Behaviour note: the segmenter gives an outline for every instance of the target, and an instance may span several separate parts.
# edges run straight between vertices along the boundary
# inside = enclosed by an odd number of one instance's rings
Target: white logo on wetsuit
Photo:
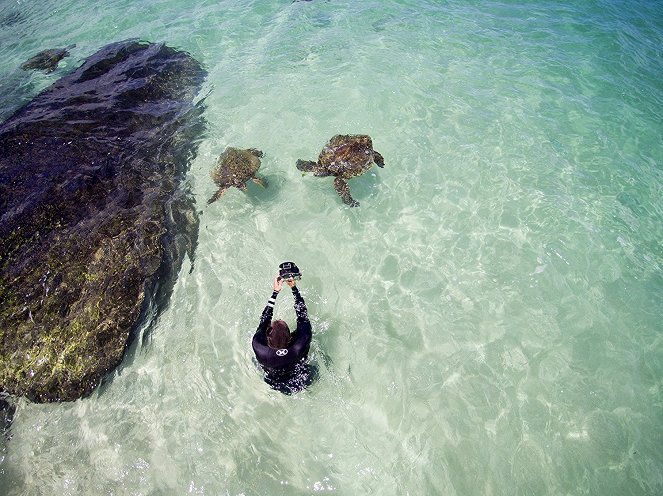
[[[279,349],[275,352],[276,354],[276,355],[281,357],[287,355],[288,353],[288,349]]]

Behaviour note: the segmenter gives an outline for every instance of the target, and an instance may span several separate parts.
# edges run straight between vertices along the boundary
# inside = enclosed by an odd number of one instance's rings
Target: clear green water
[[[350,1],[109,1],[93,6],[79,0],[0,3],[0,17],[19,11],[24,20],[0,27],[0,113],[3,117],[105,43],[133,37],[165,42],[194,54],[210,71],[206,91],[208,131],[189,175],[203,216],[194,269],[186,262],[168,308],[151,331],[136,342],[123,366],[92,397],[69,404],[37,405],[19,402],[10,440],[0,450],[0,493],[12,495],[54,494],[361,495],[651,495],[663,493],[663,3],[648,1],[528,2]],[[315,325],[311,358],[320,366],[320,380],[305,393],[289,398],[267,388],[253,362],[250,340],[279,262],[293,258],[305,273],[300,285]],[[336,133],[369,133],[387,165],[349,183],[362,207],[344,208],[327,178],[301,177],[294,164],[298,158],[314,159],[325,142]],[[208,175],[219,154],[228,145],[263,149],[267,190],[251,185],[247,194],[233,190],[208,208],[204,203],[216,189]],[[17,66],[40,49],[77,43],[56,74],[24,74]],[[292,296],[280,295],[275,313],[292,322]]]

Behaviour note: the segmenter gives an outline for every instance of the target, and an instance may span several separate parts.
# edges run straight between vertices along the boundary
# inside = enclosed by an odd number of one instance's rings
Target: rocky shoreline
[[[37,402],[70,401],[89,394],[121,361],[133,331],[166,302],[186,252],[192,255],[199,227],[194,202],[183,180],[204,130],[203,107],[195,102],[206,74],[198,62],[187,54],[161,44],[127,41],[105,46],[70,75],[63,77],[0,125],[0,391]]]

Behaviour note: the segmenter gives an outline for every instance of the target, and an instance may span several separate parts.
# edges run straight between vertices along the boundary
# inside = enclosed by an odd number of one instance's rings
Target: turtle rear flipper
[[[382,168],[384,167],[384,159],[380,153],[376,151],[374,151],[374,161],[376,164],[377,165]]]
[[[207,202],[208,205],[212,203],[222,196],[227,188],[223,187],[225,188],[220,188]]]
[[[334,181],[334,188],[341,198],[343,202],[351,207],[357,207],[361,204],[352,198],[348,184],[345,180],[340,177],[336,177]]]
[[[267,188],[268,183],[267,182],[265,178],[258,176],[254,176],[252,179],[253,182],[263,187],[263,188]]]
[[[298,169],[304,172],[312,172],[317,165],[317,162],[301,160],[301,159],[297,161],[296,165],[297,169]]]

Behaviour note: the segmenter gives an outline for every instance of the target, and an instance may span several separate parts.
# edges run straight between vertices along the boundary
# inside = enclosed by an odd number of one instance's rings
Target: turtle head
[[[316,162],[310,161],[298,160],[296,164],[297,169],[298,169],[303,172],[309,172],[314,171],[315,167],[316,169],[317,164]]]

